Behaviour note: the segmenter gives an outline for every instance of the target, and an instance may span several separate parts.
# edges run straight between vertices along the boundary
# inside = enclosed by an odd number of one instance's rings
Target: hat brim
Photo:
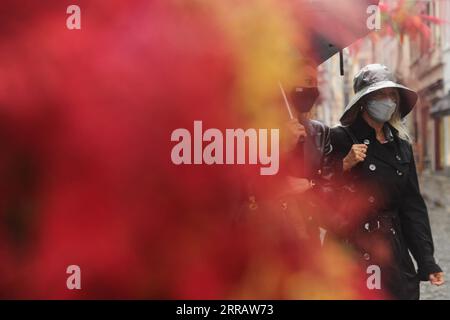
[[[340,119],[341,125],[349,125],[354,119],[359,110],[358,107],[358,102],[364,97],[369,94],[382,89],[387,88],[394,88],[398,89],[400,97],[400,105],[399,107],[401,118],[403,118],[408,114],[409,114],[414,107],[418,99],[417,93],[411,89],[399,84],[392,81],[380,81],[361,90],[354,95],[346,107]]]

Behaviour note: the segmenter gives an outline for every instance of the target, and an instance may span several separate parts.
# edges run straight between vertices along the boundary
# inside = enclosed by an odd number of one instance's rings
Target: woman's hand
[[[289,136],[288,142],[289,148],[289,149],[293,149],[296,145],[297,143],[300,139],[304,139],[307,135],[307,133],[305,127],[299,123],[300,122],[296,119],[291,119],[286,125]]]
[[[443,272],[439,272],[437,273],[433,273],[429,275],[429,279],[431,284],[438,286],[439,286],[445,283],[444,277],[444,273]]]
[[[286,179],[286,187],[284,190],[283,195],[286,196],[298,195],[303,193],[310,189],[312,187],[310,181],[307,179],[303,178],[299,178],[291,176],[287,176]]]
[[[367,145],[363,144],[353,144],[351,149],[347,155],[343,160],[343,170],[346,171],[350,170],[352,168],[360,162],[364,161],[366,157],[367,147]]]

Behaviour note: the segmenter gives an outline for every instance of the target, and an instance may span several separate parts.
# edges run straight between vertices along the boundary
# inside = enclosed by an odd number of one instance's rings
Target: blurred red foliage
[[[238,70],[233,45],[214,17],[193,4],[191,8],[176,1],[77,1],[82,10],[82,30],[68,31],[65,24],[67,1],[44,1],[38,2],[5,0],[1,3],[0,23],[0,298],[166,298],[293,297],[281,288],[269,292],[245,291],[248,273],[255,256],[265,256],[282,265],[288,265],[292,255],[301,263],[291,267],[298,271],[314,270],[323,261],[317,248],[298,244],[281,251],[279,246],[263,247],[264,239],[252,225],[233,229],[230,224],[230,211],[236,200],[241,178],[249,174],[249,167],[174,166],[170,160],[170,134],[174,128],[191,127],[193,120],[201,119],[208,127],[220,128],[246,124],[231,111]],[[66,267],[71,264],[80,265],[82,272],[82,291],[66,289]],[[354,272],[342,286],[355,292],[351,297],[375,297],[353,282],[356,277]],[[263,261],[270,272],[289,276],[292,270]]]

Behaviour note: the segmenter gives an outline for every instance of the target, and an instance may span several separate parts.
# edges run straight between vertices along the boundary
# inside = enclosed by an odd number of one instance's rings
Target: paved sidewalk
[[[424,172],[419,176],[421,190],[424,197],[428,203],[433,204],[438,207],[443,207],[448,210],[450,210],[450,176],[429,172]]]
[[[447,284],[440,287],[436,287],[426,282],[421,282],[421,300],[450,300],[450,210],[450,177],[442,175],[430,173],[423,173],[420,177],[420,185],[422,193],[427,203],[435,247],[435,258],[445,273]]]

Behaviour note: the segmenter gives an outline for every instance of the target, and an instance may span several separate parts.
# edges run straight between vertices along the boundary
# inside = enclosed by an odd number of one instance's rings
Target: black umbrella
[[[368,24],[368,20],[372,18],[374,6],[378,6],[379,0],[301,0],[303,9],[302,17],[306,17],[307,22],[304,27],[310,40],[310,47],[308,51],[302,53],[319,65],[346,47],[373,31]],[[343,65],[341,56],[341,74]]]

